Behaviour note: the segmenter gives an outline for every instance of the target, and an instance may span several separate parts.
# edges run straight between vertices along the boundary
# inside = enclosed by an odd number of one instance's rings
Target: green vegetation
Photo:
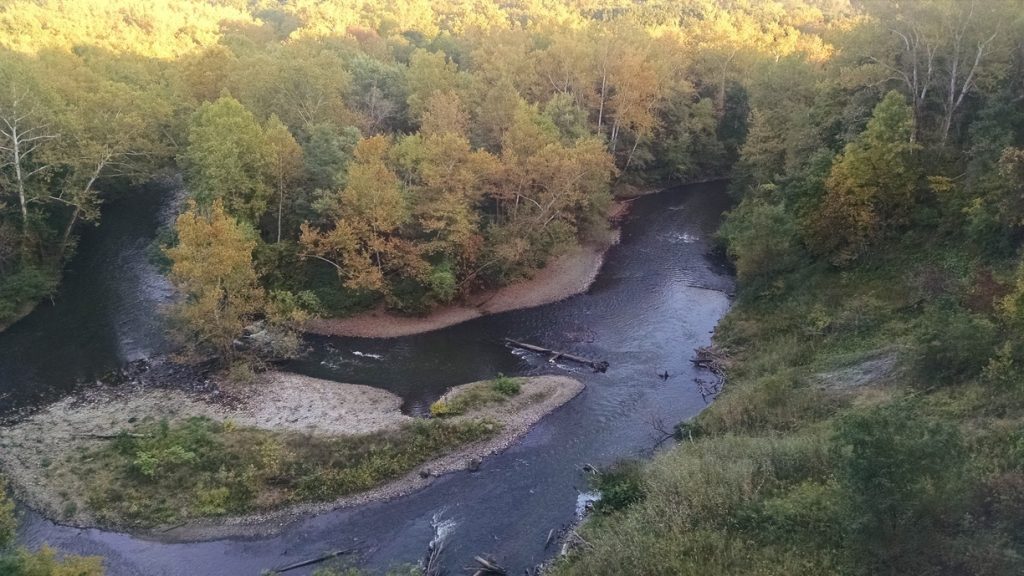
[[[182,299],[176,314],[183,343],[194,352],[232,357],[238,335],[259,320],[287,328],[313,309],[336,315],[376,305],[417,314],[478,288],[499,285],[531,273],[564,247],[600,236],[615,184],[730,175],[737,203],[719,233],[740,280],[739,299],[715,336],[728,360],[726,392],[686,428],[687,442],[642,469],[627,467],[600,476],[608,499],[584,532],[592,546],[555,569],[561,574],[1020,574],[1024,569],[1024,268],[1020,261],[1024,230],[1024,15],[1018,2],[842,0],[587,2],[223,2],[10,0],[0,15],[0,326],[54,288],[82,223],[96,223],[112,190],[169,168],[184,172],[192,200],[167,251]],[[330,498],[405,471],[437,451],[491,433],[491,424],[435,420],[357,442],[285,436],[197,421],[171,427],[149,424],[76,465],[95,487],[93,505],[119,521],[148,524],[201,514],[257,510],[276,503]],[[496,383],[431,409],[442,416],[506,398],[515,386]]]
[[[14,503],[6,496],[5,483],[0,477],[0,574],[7,576],[101,576],[103,572],[101,559],[97,557],[84,557],[68,556],[59,558],[54,551],[44,545],[38,552],[32,552],[23,548],[14,547],[15,532],[17,523],[14,514]]]
[[[266,2],[77,0],[72,7],[55,0],[11,0],[0,16],[0,121],[0,213],[0,326],[53,290],[82,225],[101,222],[104,202],[160,173],[181,172],[198,211],[207,217],[216,200],[253,242],[232,244],[240,262],[249,251],[259,287],[232,299],[253,298],[242,315],[228,314],[218,331],[273,314],[257,296],[278,294],[300,304],[302,313],[347,314],[377,305],[416,315],[475,291],[523,278],[575,243],[605,240],[612,186],[723,176],[740,153],[749,109],[743,81],[759,57],[783,58],[800,52],[822,62],[832,51],[817,32],[846,25],[848,10],[698,0],[682,5],[676,2],[407,2]],[[214,341],[187,307],[200,299],[193,290],[196,283],[214,285],[220,277],[200,262],[205,277],[183,282],[178,333],[187,346],[205,356],[234,352],[225,336]],[[209,257],[206,250],[177,251],[178,259]]]
[[[645,494],[645,488],[642,463],[635,461],[622,461],[613,466],[599,472],[592,483],[594,489],[600,492],[601,496],[593,507],[599,513],[605,514],[624,509],[644,498]]]
[[[245,428],[197,417],[170,426],[167,422],[148,422],[70,463],[77,475],[87,480],[88,505],[100,520],[119,525],[150,526],[193,518],[264,511],[299,502],[326,501],[366,490],[403,475],[420,464],[474,441],[487,438],[498,432],[498,424],[482,419],[454,422],[435,420],[414,422],[394,431],[346,437],[323,437]]]
[[[512,378],[499,374],[496,378],[490,381],[476,384],[460,391],[452,397],[434,402],[430,407],[431,415],[435,417],[446,417],[464,414],[468,411],[492,404],[500,404],[519,394],[521,386],[519,378]]]
[[[808,55],[755,62],[745,84],[751,108],[749,129],[731,183],[739,204],[728,214],[719,235],[738,272],[739,298],[716,332],[715,345],[726,358],[726,390],[705,412],[680,426],[684,442],[636,472],[611,471],[599,482],[611,499],[582,529],[588,546],[555,567],[554,574],[942,574],[1009,575],[1024,572],[1024,461],[1021,457],[1024,413],[1020,205],[1009,199],[1023,188],[1024,111],[1020,104],[1024,11],[1012,3],[926,2],[857,4],[861,20],[824,35],[837,52],[823,63]]]

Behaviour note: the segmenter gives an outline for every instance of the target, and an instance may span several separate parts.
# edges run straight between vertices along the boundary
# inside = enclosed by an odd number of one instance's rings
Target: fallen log
[[[509,338],[505,338],[505,342],[509,345],[549,356],[549,362],[553,362],[558,359],[561,358],[588,366],[598,372],[604,372],[608,369],[609,365],[608,361],[588,359],[565,352],[553,350],[536,345],[517,341]]]
[[[271,572],[280,573],[316,564],[335,558],[352,553],[354,549],[337,550],[312,559],[299,562],[275,569]]]
[[[476,555],[473,559],[481,566],[481,570],[477,571],[484,574],[500,576],[507,575],[507,571],[502,567],[490,560]]]

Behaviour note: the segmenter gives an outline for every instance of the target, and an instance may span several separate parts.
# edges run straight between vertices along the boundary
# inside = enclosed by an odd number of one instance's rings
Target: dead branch
[[[274,569],[273,572],[284,572],[316,564],[335,558],[352,553],[355,549],[346,549],[328,553],[318,557]]]
[[[505,337],[505,341],[508,345],[538,353],[548,355],[548,361],[553,362],[558,359],[561,358],[591,367],[598,372],[604,372],[608,369],[609,365],[608,361],[588,359],[565,352],[557,351],[536,345],[518,341]]]
[[[483,575],[506,576],[507,572],[504,568],[497,564],[493,560],[479,556],[475,556],[473,560],[480,565],[480,569],[475,573]]]

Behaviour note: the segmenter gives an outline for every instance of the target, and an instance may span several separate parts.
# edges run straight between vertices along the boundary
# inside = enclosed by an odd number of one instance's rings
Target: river
[[[510,449],[484,460],[479,471],[447,474],[423,490],[391,501],[319,514],[288,524],[276,536],[167,544],[103,530],[63,527],[25,510],[20,531],[21,542],[31,546],[46,542],[61,551],[103,556],[110,576],[205,576],[249,575],[339,549],[355,548],[357,564],[375,570],[422,559],[439,520],[448,526],[442,563],[452,574],[461,573],[476,554],[488,553],[515,575],[551,557],[555,547],[545,547],[548,532],[572,521],[588,478],[583,465],[603,466],[623,458],[648,457],[664,430],[706,407],[693,379],[707,376],[690,363],[694,348],[708,343],[713,328],[728,308],[733,282],[721,263],[707,256],[712,235],[728,202],[723,183],[689,186],[637,199],[623,227],[622,242],[611,249],[595,283],[587,293],[545,306],[484,317],[438,331],[396,339],[310,338],[311,354],[285,368],[323,378],[382,387],[403,396],[407,413],[422,413],[448,386],[495,376],[568,373],[588,385],[581,395],[546,418]],[[148,187],[107,207],[103,226],[86,233],[53,306],[46,304],[0,336],[0,409],[7,411],[50,401],[128,361],[153,356],[168,350],[158,311],[171,292],[146,253],[158,227],[169,222],[176,208],[174,185]],[[547,363],[545,358],[508,349],[501,341],[506,336],[609,361],[611,367],[603,374]],[[312,567],[288,574],[310,574]]]

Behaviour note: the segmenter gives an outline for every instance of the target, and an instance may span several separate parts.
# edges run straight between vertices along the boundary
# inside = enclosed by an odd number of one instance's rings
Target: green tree
[[[308,141],[303,146],[305,163],[311,186],[315,189],[324,190],[331,190],[345,186],[345,175],[355,147],[360,139],[359,130],[353,127],[347,127],[339,132],[333,125],[321,123],[311,127]]]
[[[778,202],[773,202],[766,196],[772,185],[765,185],[768,189],[747,197],[733,210],[727,214],[718,236],[725,241],[729,255],[735,263],[738,279],[746,285],[758,284],[781,272],[793,269],[801,260],[802,251],[799,241],[799,229],[793,216]]]
[[[233,97],[223,95],[216,102],[203,104],[193,115],[189,123],[188,145],[180,159],[185,166],[187,179],[192,195],[206,208],[219,198],[231,214],[253,224],[266,212],[272,191],[265,178],[273,157],[273,150],[268,144],[262,128],[251,113]]]
[[[179,339],[188,353],[196,357],[212,353],[229,362],[236,357],[234,342],[265,308],[265,296],[258,284],[251,254],[256,245],[254,234],[227,212],[219,198],[203,209],[193,201],[176,222],[178,244],[165,252],[172,262],[170,277],[180,295],[180,300],[170,309]]]
[[[305,250],[305,255],[328,263],[333,266],[348,288],[380,293],[386,296],[392,293],[392,275],[399,272],[405,277],[422,278],[426,272],[426,266],[413,246],[399,235],[399,228],[408,220],[410,213],[397,176],[386,163],[391,147],[390,140],[382,135],[361,140],[355,150],[353,162],[349,168],[346,187],[335,202],[334,220],[324,232],[307,225],[303,226],[300,240]]]
[[[457,92],[460,82],[457,66],[446,58],[445,54],[440,52],[431,52],[421,49],[416,49],[412,54],[409,61],[409,66],[406,76],[406,84],[408,92],[407,101],[410,116],[419,121],[426,110],[430,99],[435,92],[448,93]]]
[[[911,139],[913,132],[913,114],[901,94],[893,90],[877,105],[865,131],[846,147],[843,153],[836,161],[826,182],[826,194],[811,226],[811,245],[814,250],[828,255],[834,263],[843,264],[855,259],[882,235],[893,231],[909,221],[920,177],[913,156],[918,147]]]

